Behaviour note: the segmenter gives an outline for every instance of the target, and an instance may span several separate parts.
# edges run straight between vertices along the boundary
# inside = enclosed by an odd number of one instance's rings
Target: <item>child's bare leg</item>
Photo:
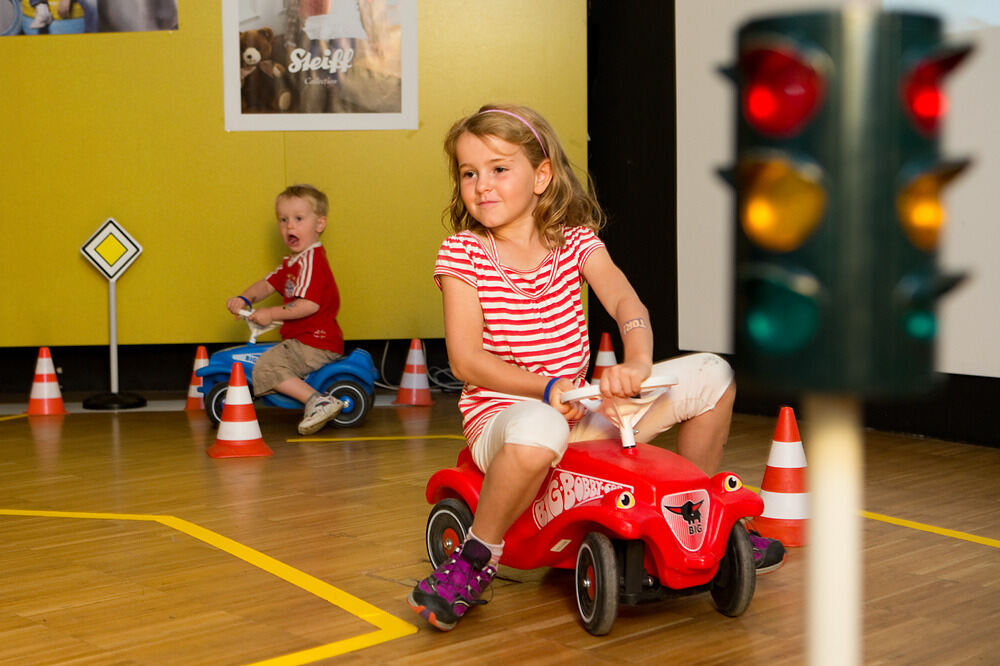
[[[305,404],[308,400],[317,391],[304,381],[296,376],[282,381],[274,386],[274,390],[278,392],[296,399]]]
[[[680,424],[677,439],[678,453],[693,463],[708,474],[713,474],[719,469],[723,454],[723,450],[729,434],[733,406],[735,398],[735,384],[730,384],[717,403],[714,408]]]
[[[492,461],[485,476],[472,528],[476,536],[488,543],[499,544],[510,526],[531,502],[555,458],[555,452],[545,448],[506,443]]]

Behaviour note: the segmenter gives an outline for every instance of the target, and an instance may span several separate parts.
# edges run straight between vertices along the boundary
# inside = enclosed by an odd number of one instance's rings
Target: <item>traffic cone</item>
[[[407,358],[397,397],[393,404],[398,405],[429,405],[433,404],[430,394],[429,382],[422,345],[420,339],[412,339]]]
[[[263,441],[253,406],[253,402],[241,363],[234,361],[225,398],[225,402],[215,444],[208,449],[208,454],[214,458],[225,458],[259,456],[269,456],[274,453]]]
[[[617,361],[614,351],[610,335],[607,331],[602,334],[591,381],[597,383],[606,368],[616,365]]]
[[[204,395],[200,390],[203,384],[203,380],[196,375],[197,370],[208,365],[208,358],[207,351],[205,346],[199,345],[197,349],[186,402],[185,411],[204,411]]]
[[[34,379],[31,390],[27,413],[29,416],[36,415],[51,415],[67,413],[64,406],[56,376],[54,364],[48,347],[41,347],[37,359]]]
[[[805,546],[808,518],[808,494],[806,480],[806,461],[803,446],[792,407],[782,406],[779,412],[779,417],[762,484],[760,494],[764,502],[764,510],[761,516],[753,519],[752,525],[762,536],[778,539],[784,546]]]

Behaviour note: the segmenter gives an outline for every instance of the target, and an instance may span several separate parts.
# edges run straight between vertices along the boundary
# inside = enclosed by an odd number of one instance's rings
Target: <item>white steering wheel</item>
[[[562,402],[569,402],[579,400],[583,400],[601,397],[599,384],[594,384],[564,392],[559,395]],[[676,376],[665,375],[663,376],[652,376],[648,378],[641,384],[640,393],[657,389],[668,388],[677,384],[678,381]]]
[[[619,428],[623,448],[631,448],[636,446],[635,435],[635,426],[657,398],[659,394],[678,383],[676,376],[653,376],[648,378],[641,384],[639,398],[612,399],[602,400],[599,385],[591,385],[565,392],[560,395],[561,402],[580,401],[591,411],[600,411]]]
[[[249,340],[249,344],[256,344],[256,338],[265,333],[281,326],[281,322],[273,322],[265,326],[261,326],[248,319],[253,314],[254,310],[246,309],[240,309],[239,314],[247,324],[251,333]]]

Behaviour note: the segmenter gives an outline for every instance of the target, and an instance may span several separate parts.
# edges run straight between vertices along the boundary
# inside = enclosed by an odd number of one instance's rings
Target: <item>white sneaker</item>
[[[35,7],[35,15],[30,27],[32,29],[41,29],[46,27],[53,22],[53,17],[47,3],[41,3]]]
[[[309,435],[318,431],[330,421],[338,416],[345,404],[331,396],[321,396],[306,406],[303,418],[298,425],[298,432],[302,435]]]

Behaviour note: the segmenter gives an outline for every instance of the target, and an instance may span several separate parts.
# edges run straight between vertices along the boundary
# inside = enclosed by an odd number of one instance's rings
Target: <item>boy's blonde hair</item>
[[[321,191],[312,185],[306,184],[297,184],[286,187],[275,199],[275,206],[280,200],[295,197],[305,200],[310,206],[316,215],[322,217],[326,217],[329,210],[329,202],[327,196]]]
[[[492,136],[522,147],[532,167],[536,168],[547,158],[552,163],[552,179],[545,191],[540,196],[534,211],[534,217],[538,230],[552,247],[560,247],[565,243],[562,227],[586,226],[597,232],[605,223],[605,214],[594,196],[592,184],[588,175],[586,189],[581,185],[554,131],[545,119],[530,108],[514,105],[489,104],[480,108],[477,113],[461,119],[452,126],[445,139],[444,148],[449,160],[449,167],[453,185],[452,199],[443,214],[449,218],[453,231],[470,230],[481,233],[485,230],[468,212],[461,197],[461,182],[456,151],[457,141],[465,132],[480,137]]]

